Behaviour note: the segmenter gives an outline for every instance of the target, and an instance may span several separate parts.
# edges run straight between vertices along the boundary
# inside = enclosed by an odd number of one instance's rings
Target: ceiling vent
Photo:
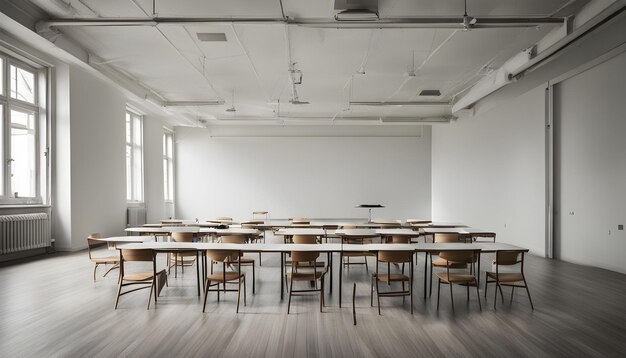
[[[197,33],[197,37],[199,41],[204,42],[226,42],[227,40],[225,33]]]
[[[335,12],[335,21],[374,21],[379,20],[378,13],[378,0],[335,0],[334,8]]]
[[[427,90],[422,90],[419,95],[420,96],[441,96],[441,94],[440,90],[426,89]]]

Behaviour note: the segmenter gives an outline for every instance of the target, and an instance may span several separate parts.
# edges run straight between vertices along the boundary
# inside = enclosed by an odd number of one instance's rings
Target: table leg
[[[481,258],[481,254],[479,251],[477,261],[477,273],[476,271],[477,277],[477,284],[479,288],[480,286],[480,276],[481,278],[480,272]]]
[[[197,294],[199,298],[200,296],[200,260],[199,255],[197,250],[196,253],[196,260],[197,278]]]
[[[281,252],[280,254],[281,258],[280,275],[281,279],[281,301],[284,297],[284,283],[285,285],[284,278],[284,253]]]
[[[424,299],[428,298],[427,297],[427,292],[428,274],[428,253],[426,250],[425,254],[424,275]]]
[[[332,252],[328,252],[328,258],[330,273],[330,286],[329,293],[332,294],[333,284],[333,259]]]
[[[342,290],[342,280],[343,260],[343,254],[344,253],[340,252],[339,273],[339,283],[338,288],[339,294],[338,292],[339,298],[339,306],[341,309]]]

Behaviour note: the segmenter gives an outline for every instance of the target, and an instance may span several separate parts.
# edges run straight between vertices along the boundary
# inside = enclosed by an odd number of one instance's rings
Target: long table
[[[314,244],[263,244],[259,243],[241,244],[177,242],[143,242],[118,245],[118,249],[149,249],[167,252],[178,251],[193,251],[204,252],[208,250],[221,250],[245,252],[287,253],[293,251],[311,251],[331,253],[355,252],[404,251],[413,251],[417,253],[425,253],[424,292],[424,299],[427,294],[428,254],[449,250],[478,250],[483,253],[492,253],[505,250],[529,250],[517,246],[501,243],[431,243],[405,244],[338,244],[334,243]],[[284,255],[281,254],[281,300],[284,296]],[[342,270],[340,264],[339,277],[339,306],[341,307]],[[480,258],[477,272],[480,273]],[[330,271],[332,277],[332,267],[329,262]]]

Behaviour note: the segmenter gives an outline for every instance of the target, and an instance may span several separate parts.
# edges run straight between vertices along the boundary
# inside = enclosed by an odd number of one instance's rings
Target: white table
[[[450,233],[451,234],[457,234],[463,238],[485,237],[491,237],[495,241],[496,234],[494,231],[468,227],[457,227],[453,228],[421,228],[420,230],[423,234],[427,235],[444,234]]]

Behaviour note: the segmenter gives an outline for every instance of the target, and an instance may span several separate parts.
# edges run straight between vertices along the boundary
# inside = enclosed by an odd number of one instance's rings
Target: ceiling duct
[[[378,11],[378,0],[335,0],[334,6],[335,14],[335,21],[375,21],[379,20]]]

